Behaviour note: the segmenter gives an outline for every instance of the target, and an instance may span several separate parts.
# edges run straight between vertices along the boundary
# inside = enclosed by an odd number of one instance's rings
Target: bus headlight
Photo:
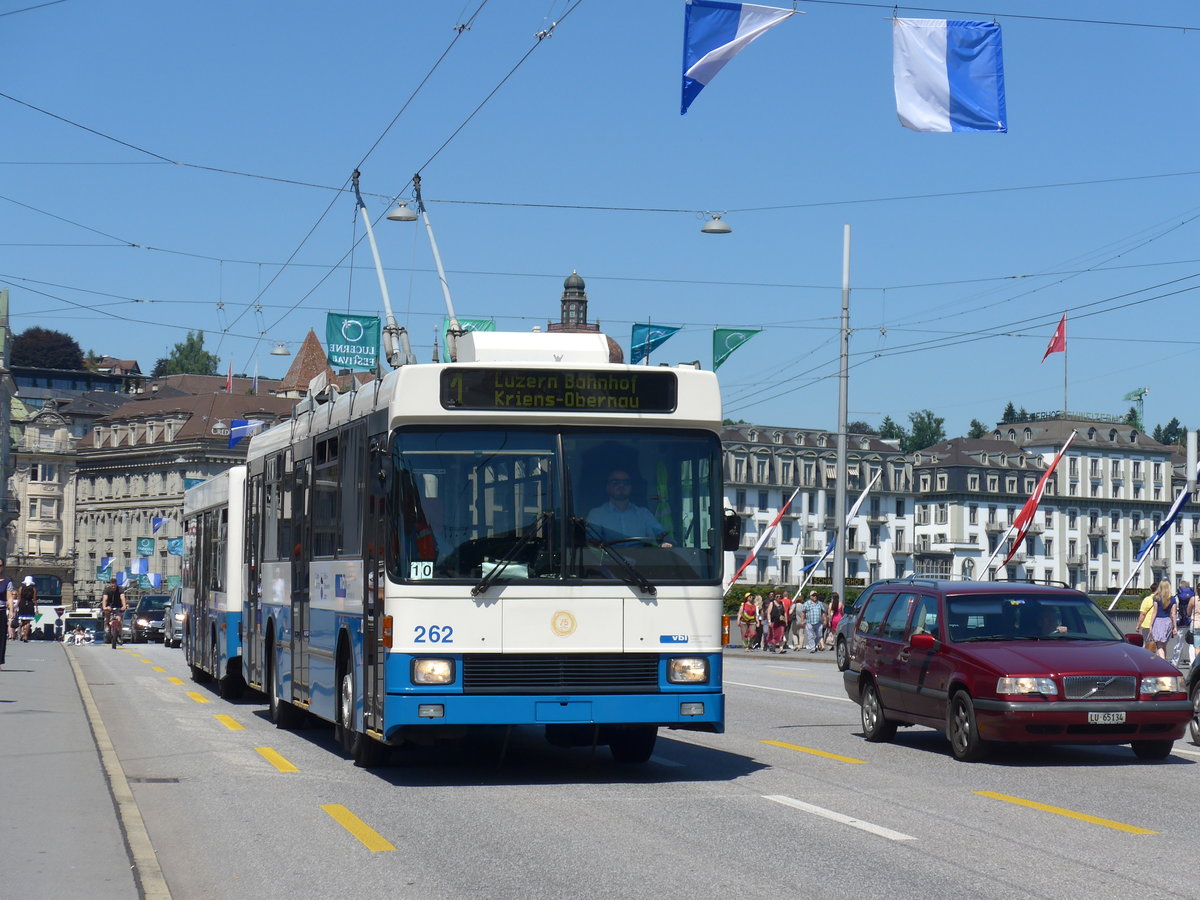
[[[688,684],[703,683],[708,681],[708,660],[700,657],[681,657],[669,659],[667,669],[667,681],[676,684]]]
[[[443,658],[417,658],[412,661],[411,674],[411,680],[414,685],[442,685],[454,683],[454,660]]]

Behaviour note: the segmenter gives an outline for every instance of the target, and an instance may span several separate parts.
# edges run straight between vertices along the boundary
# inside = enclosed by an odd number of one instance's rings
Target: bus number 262
[[[453,643],[453,627],[448,625],[439,626],[435,625],[427,626],[419,625],[414,627],[414,643]]]

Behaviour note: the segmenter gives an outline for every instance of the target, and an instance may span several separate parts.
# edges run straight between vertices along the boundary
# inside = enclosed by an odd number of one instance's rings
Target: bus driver
[[[608,501],[592,509],[587,516],[588,523],[594,527],[604,541],[611,544],[634,543],[640,540],[658,543],[659,547],[672,547],[666,540],[666,530],[647,509],[631,502],[632,481],[626,469],[616,467],[607,474],[606,489]]]

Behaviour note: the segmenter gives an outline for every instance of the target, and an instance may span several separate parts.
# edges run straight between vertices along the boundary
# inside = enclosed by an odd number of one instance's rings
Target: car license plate
[[[1126,713],[1122,711],[1120,712],[1088,712],[1088,724],[1124,724],[1126,720]]]

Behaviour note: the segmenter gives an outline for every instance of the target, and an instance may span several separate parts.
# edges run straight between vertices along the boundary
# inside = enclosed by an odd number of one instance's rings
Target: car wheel
[[[1143,760],[1161,760],[1167,758],[1173,749],[1174,741],[1168,740],[1159,740],[1157,741],[1141,741],[1133,742],[1131,746],[1136,756]]]
[[[897,727],[896,723],[888,721],[884,713],[874,682],[868,681],[862,690],[861,705],[861,717],[864,736],[869,742],[884,742],[889,741],[894,737]]]
[[[960,761],[968,762],[979,761],[986,757],[988,750],[987,742],[980,738],[973,703],[969,695],[964,691],[957,691],[952,698],[948,710],[946,731],[954,757]]]
[[[838,636],[835,646],[835,653],[837,669],[844,672],[849,666],[848,649],[844,638]]]
[[[1200,679],[1197,678],[1191,689],[1191,697],[1193,708],[1193,715],[1189,725],[1190,737],[1193,743],[1200,743]]]

